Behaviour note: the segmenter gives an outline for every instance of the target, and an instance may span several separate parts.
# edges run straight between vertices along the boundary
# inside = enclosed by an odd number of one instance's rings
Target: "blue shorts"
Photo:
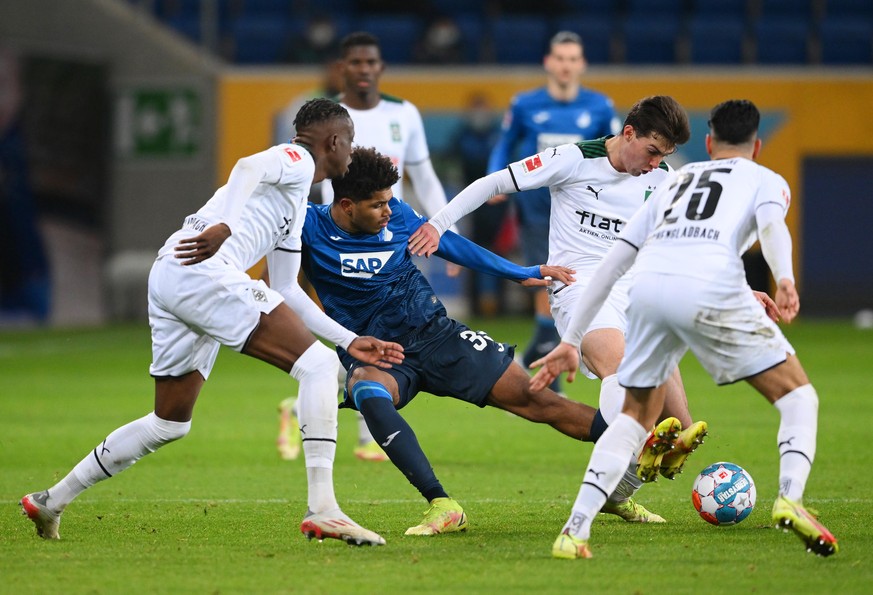
[[[402,364],[394,364],[392,368],[383,370],[396,380],[400,399],[396,409],[404,408],[421,390],[437,396],[449,396],[481,407],[485,407],[488,394],[513,361],[515,346],[496,342],[481,331],[474,331],[465,325],[445,316],[437,316],[422,327],[393,340],[404,347],[405,358]],[[340,358],[350,377],[357,367],[370,365],[358,361],[344,351]],[[346,387],[344,400],[340,407],[357,409]]]

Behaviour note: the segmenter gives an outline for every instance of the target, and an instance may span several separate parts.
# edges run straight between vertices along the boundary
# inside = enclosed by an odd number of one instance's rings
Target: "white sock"
[[[628,465],[628,461],[631,455],[647,437],[648,433],[637,421],[625,414],[619,414],[595,445],[570,517],[563,528],[579,539],[588,539],[590,535],[590,527],[595,516],[605,503],[608,495],[614,491]]]
[[[777,436],[778,449],[780,454],[779,494],[798,502],[802,501],[806,483],[814,460],[816,449],[818,402],[817,394],[812,385],[807,384],[792,391],[775,402],[775,406],[780,411],[781,420]]]
[[[625,389],[619,384],[616,373],[602,379],[599,397],[599,407],[603,418],[608,424],[612,424],[621,412],[623,407],[626,393]]]
[[[68,475],[49,490],[49,498],[48,505],[55,510],[61,510],[84,490],[98,482],[113,476],[133,465],[140,458],[155,451],[162,446],[183,437],[190,431],[191,422],[175,422],[161,419],[153,412],[115,430],[99,445],[76,465]]]
[[[337,369],[339,362],[335,352],[317,341],[300,356],[290,373],[299,382],[298,415],[308,480],[308,508],[317,513],[338,508],[333,486],[332,471],[336,448],[337,432]]]

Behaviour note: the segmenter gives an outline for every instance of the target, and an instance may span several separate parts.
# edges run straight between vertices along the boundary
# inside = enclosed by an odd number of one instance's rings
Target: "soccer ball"
[[[692,492],[692,502],[699,515],[706,521],[717,526],[734,525],[748,517],[752,511],[756,500],[756,488],[752,478],[741,466],[728,462],[717,462],[703,469],[694,481]]]

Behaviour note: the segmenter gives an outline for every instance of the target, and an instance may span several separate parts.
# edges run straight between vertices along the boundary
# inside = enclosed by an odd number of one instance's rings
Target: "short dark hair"
[[[365,46],[375,46],[376,48],[380,48],[380,43],[378,38],[374,35],[367,32],[360,31],[347,34],[340,43],[340,49],[341,57],[346,57],[350,49],[354,47]]]
[[[332,179],[331,183],[334,191],[334,201],[338,201],[342,198],[348,198],[354,202],[359,202],[371,198],[374,192],[390,188],[399,180],[399,173],[390,158],[379,153],[372,147],[357,147],[352,151],[350,164],[347,173],[341,177]]]
[[[711,136],[717,141],[733,145],[740,145],[745,144],[755,139],[760,124],[760,113],[757,107],[749,100],[732,99],[718,104],[711,110],[708,124]]]
[[[583,46],[582,38],[575,32],[565,30],[557,32],[550,40],[549,45],[550,50],[554,45],[568,43],[578,44],[579,46]]]
[[[660,135],[669,143],[675,147],[686,143],[690,137],[690,126],[687,114],[680,104],[670,96],[659,95],[647,97],[637,102],[630,110],[625,120],[625,125],[631,125],[639,136],[649,136],[653,133]]]
[[[330,99],[324,98],[317,98],[306,101],[297,113],[293,124],[295,129],[299,132],[303,131],[319,123],[328,121],[337,118],[350,118],[348,111],[340,104]]]

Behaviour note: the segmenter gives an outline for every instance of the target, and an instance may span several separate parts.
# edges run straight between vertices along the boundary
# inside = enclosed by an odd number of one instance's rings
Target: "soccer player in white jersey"
[[[429,255],[446,228],[496,194],[517,192],[533,188],[548,187],[551,195],[548,263],[575,269],[577,283],[552,289],[551,306],[558,330],[563,335],[566,330],[574,303],[590,281],[590,277],[627,222],[668,174],[669,167],[662,159],[688,140],[691,131],[685,111],[672,97],[654,96],[639,100],[630,110],[619,135],[553,147],[511,164],[506,168],[475,181],[460,193],[439,213],[411,237],[410,248],[415,253]],[[598,413],[592,434],[599,436],[618,415],[624,400],[624,391],[617,381],[616,371],[623,355],[629,277],[618,283],[608,300],[587,329],[581,342],[582,356],[589,377],[602,379]],[[675,450],[653,471],[671,479],[680,472],[688,456],[702,440],[706,432],[706,422],[692,423],[681,378],[677,369],[672,372],[663,416],[670,421],[671,432],[678,433]],[[623,510],[628,517],[663,523],[662,518],[636,505],[628,498],[642,484],[636,476],[634,458],[623,482],[607,504],[607,511]]]
[[[358,525],[340,510],[334,492],[332,471],[337,437],[337,354],[317,340],[312,331],[373,364],[385,367],[403,361],[402,346],[355,334],[326,316],[296,284],[308,192],[311,182],[344,174],[349,165],[354,128],[345,109],[326,98],[306,102],[296,117],[297,136],[290,142],[239,160],[227,181],[200,210],[186,218],[181,229],[172,234],[161,249],[150,273],[148,297],[153,356],[150,371],[155,380],[155,411],[112,432],[61,481],[46,490],[25,495],[20,503],[42,538],[57,539],[60,516],[67,505],[85,489],[128,468],[140,458],[189,433],[195,401],[214,364],[220,344],[272,364],[300,382],[300,417],[305,427],[303,443],[308,481],[308,509],[300,529],[308,537],[340,539],[354,545],[384,545],[382,537]],[[266,255],[273,266],[276,286],[286,288],[281,294],[252,279],[244,272]]]
[[[646,440],[647,429],[657,419],[663,405],[665,382],[689,347],[718,385],[745,380],[777,408],[781,419],[776,441],[780,456],[779,491],[771,515],[776,526],[795,531],[808,550],[825,557],[839,550],[836,538],[801,505],[816,449],[818,397],[793,349],[746,283],[741,255],[758,239],[777,286],[775,304],[789,323],[800,309],[792,268],[791,239],[784,219],[790,203],[790,191],[783,177],[753,162],[762,147],[757,135],[760,113],[748,100],[730,100],[713,107],[705,144],[712,161],[687,164],[662,185],[627,226],[594,275],[588,289],[576,303],[572,319],[560,345],[539,362],[538,384],[547,383],[559,371],[575,371],[578,360],[577,349],[585,330],[617,279],[635,262],[629,309],[628,348],[617,375],[628,393],[622,412],[596,444],[571,514],[551,551],[558,558],[591,558],[588,542],[592,519],[623,474],[625,458],[642,447],[656,458],[670,445],[656,437]]]
[[[378,152],[389,157],[402,178],[392,186],[393,196],[404,199],[403,178],[408,175],[423,212],[431,216],[447,203],[445,193],[431,162],[422,119],[418,109],[409,101],[382,93],[379,88],[379,81],[385,69],[378,38],[368,32],[353,32],[342,39],[340,46],[340,58],[344,91],[338,98],[342,106],[348,110],[355,127],[355,145],[375,148]],[[283,458],[295,458],[293,397],[280,403],[280,420],[279,451]],[[387,461],[388,457],[374,440],[362,416],[357,413],[359,436],[354,452],[359,459],[373,461]],[[321,186],[322,204],[331,204],[334,196],[331,185],[325,182]],[[456,264],[446,263],[448,275],[455,276],[461,270]]]

